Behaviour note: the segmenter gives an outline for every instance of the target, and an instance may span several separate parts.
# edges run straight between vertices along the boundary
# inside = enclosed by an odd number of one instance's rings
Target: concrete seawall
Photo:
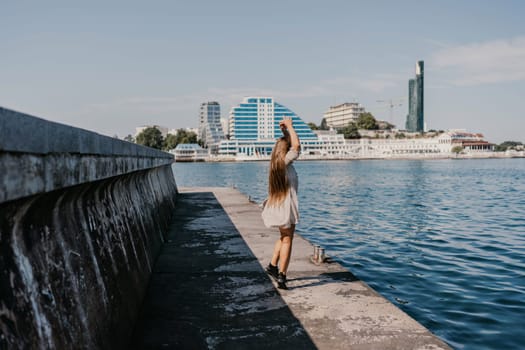
[[[80,349],[112,349],[125,348],[129,341],[153,266],[174,210],[177,190],[171,167],[172,156],[166,153],[132,144],[88,131],[51,122],[6,109],[0,108],[0,349]]]

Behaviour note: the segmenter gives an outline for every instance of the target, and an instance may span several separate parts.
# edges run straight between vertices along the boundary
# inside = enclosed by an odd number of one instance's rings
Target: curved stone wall
[[[138,145],[131,145],[132,154],[123,153],[114,156],[116,165],[111,166],[111,152],[82,154],[52,151],[38,154],[29,150],[17,151],[4,143],[0,149],[0,166],[10,170],[0,173],[0,180],[7,192],[0,202],[0,349],[121,349],[127,347],[153,266],[172,216],[177,192],[169,155],[162,152],[145,150],[143,155],[138,154]],[[45,164],[45,172],[36,171],[30,177],[23,165],[40,163]],[[72,176],[73,163],[82,165],[90,173],[83,177]],[[36,186],[18,196],[16,188],[49,181],[54,186]],[[50,169],[49,164],[63,165],[62,170]],[[12,178],[17,170],[23,180]],[[106,142],[107,137],[95,134],[93,140],[99,137]],[[0,109],[0,125],[5,125],[2,113]],[[75,180],[61,181],[60,176]],[[23,120],[26,116],[21,114],[17,116]]]

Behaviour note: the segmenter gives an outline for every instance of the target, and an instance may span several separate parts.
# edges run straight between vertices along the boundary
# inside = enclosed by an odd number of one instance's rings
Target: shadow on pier
[[[209,192],[183,193],[179,195],[174,219],[153,271],[131,344],[135,349],[209,349],[243,349],[276,348],[311,349],[316,348],[310,337],[284,301],[226,213],[213,194]]]

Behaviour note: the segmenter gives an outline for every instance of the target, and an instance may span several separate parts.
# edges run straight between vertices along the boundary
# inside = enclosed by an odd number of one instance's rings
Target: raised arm
[[[296,132],[293,127],[292,119],[286,118],[288,119],[283,119],[280,123],[281,130],[283,131],[284,135],[290,139],[291,149],[297,152],[299,151],[300,147],[300,141],[298,136]]]

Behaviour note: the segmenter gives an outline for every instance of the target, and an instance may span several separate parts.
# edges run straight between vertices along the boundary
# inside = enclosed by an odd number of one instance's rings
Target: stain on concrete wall
[[[97,181],[89,182],[0,204],[0,349],[83,349],[117,349],[126,347],[133,329],[155,259],[162,243],[174,209],[177,190],[171,167],[167,165],[147,170],[142,170]]]

